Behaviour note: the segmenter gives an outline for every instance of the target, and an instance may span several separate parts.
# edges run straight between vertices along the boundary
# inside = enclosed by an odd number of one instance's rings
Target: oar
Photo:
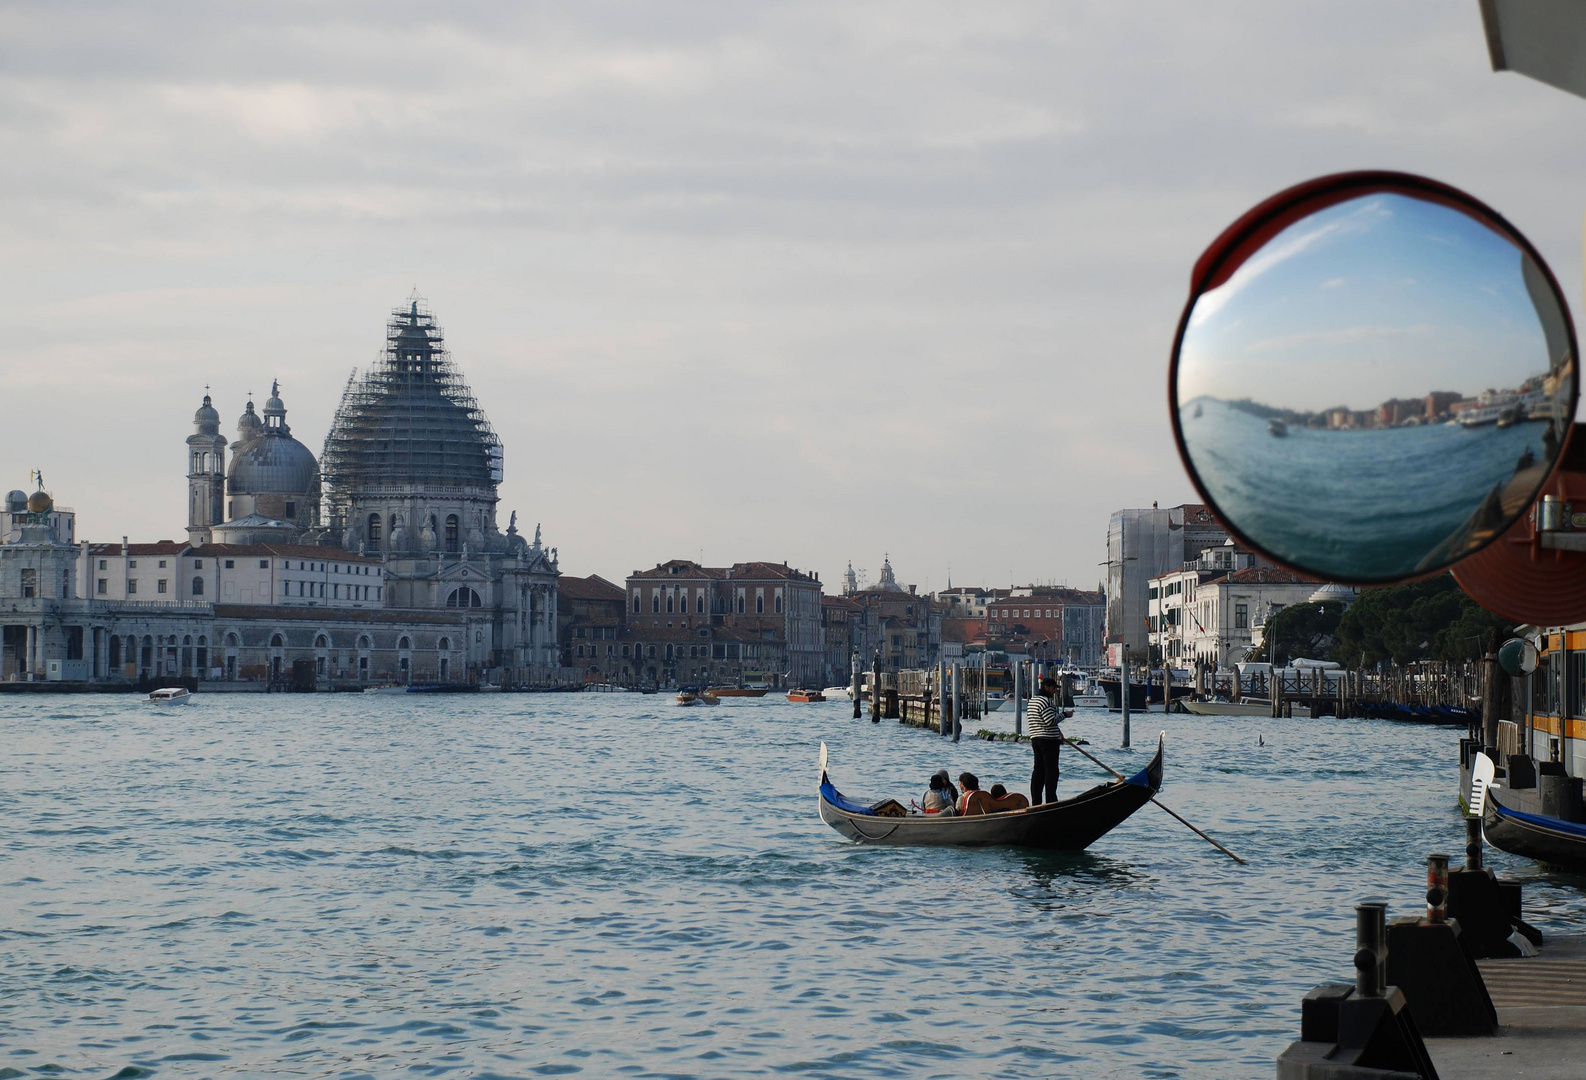
[[[1245,861],[1220,843],[1192,824],[1152,795],[1149,800],[1240,865],[1248,865]],[[1126,779],[1124,775],[1091,754],[1064,735],[1063,741],[1084,756],[1121,780]]]

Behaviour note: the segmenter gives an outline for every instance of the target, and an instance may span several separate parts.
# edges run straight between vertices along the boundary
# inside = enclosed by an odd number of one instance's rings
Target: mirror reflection
[[[1573,418],[1575,367],[1563,306],[1546,273],[1511,239],[1461,210],[1405,194],[1379,192],[1330,205],[1289,225],[1243,261],[1230,276],[1194,299],[1180,344],[1175,389],[1177,420],[1190,464],[1221,516],[1254,543],[1291,565],[1334,579],[1381,582],[1436,569],[1475,551],[1523,513],[1545,478]]]

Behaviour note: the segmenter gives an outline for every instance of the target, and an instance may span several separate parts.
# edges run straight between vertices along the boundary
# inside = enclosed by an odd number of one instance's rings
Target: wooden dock
[[[1550,937],[1537,957],[1478,961],[1478,965],[1498,1013],[1500,1033],[1496,1038],[1430,1039],[1426,1042],[1441,1080],[1487,1080],[1494,1077],[1524,1077],[1539,1080],[1576,1080],[1586,1074],[1586,937]]]

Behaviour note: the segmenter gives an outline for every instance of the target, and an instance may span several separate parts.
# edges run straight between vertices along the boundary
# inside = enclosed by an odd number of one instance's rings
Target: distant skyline
[[[406,2],[239,6],[153,1],[86,6],[22,1],[0,7],[6,327],[0,358],[8,408],[0,427],[0,490],[22,487],[37,466],[91,541],[180,539],[186,519],[185,440],[207,383],[230,435],[250,389],[259,403],[278,377],[294,434],[318,454],[348,372],[377,355],[388,311],[418,288],[506,449],[501,511],[560,549],[564,573],[614,578],[669,558],[788,560],[836,588],[849,559],[874,579],[887,552],[900,580],[928,589],[1048,580],[1095,587],[1111,510],[1195,501],[1173,446],[1165,393],[1168,356],[1195,257],[1229,223],[1261,198],[1313,175],[1370,166],[1422,173],[1464,188],[1501,211],[1535,243],[1578,304],[1586,145],[1560,135],[1586,123],[1586,102],[1513,74],[1492,74],[1475,5],[1250,4],[1204,9],[1179,5],[733,4],[428,5]]]
[[[1435,388],[1472,397],[1489,388],[1512,388],[1549,370],[1548,345],[1522,270],[1523,253],[1506,239],[1458,211],[1399,195],[1377,194],[1337,204],[1289,226],[1198,302],[1187,327],[1180,362],[1181,400],[1205,395],[1231,401],[1243,397],[1304,413],[1342,406],[1361,411],[1392,399],[1422,397]]]

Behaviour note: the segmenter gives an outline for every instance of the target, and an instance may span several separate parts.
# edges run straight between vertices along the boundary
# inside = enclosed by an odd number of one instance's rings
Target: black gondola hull
[[[1528,814],[1503,806],[1501,800],[1504,789],[1492,787],[1487,790],[1483,812],[1483,830],[1486,841],[1505,851],[1547,863],[1579,870],[1586,870],[1586,825],[1540,815]]]
[[[882,817],[853,812],[838,805],[827,793],[843,798],[827,781],[821,786],[820,817],[843,836],[860,843],[894,846],[943,846],[958,847],[1011,846],[1049,850],[1082,851],[1131,816],[1157,793],[1162,783],[1163,747],[1161,739],[1151,763],[1128,779],[1097,786],[1066,800],[1004,813],[960,817],[914,814],[904,817]]]

